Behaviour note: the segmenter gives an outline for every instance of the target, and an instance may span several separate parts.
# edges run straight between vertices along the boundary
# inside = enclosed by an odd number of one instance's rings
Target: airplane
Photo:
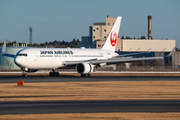
[[[127,56],[132,55],[134,54],[130,54],[120,55],[116,53],[115,52],[120,26],[122,17],[118,16],[106,40],[102,48],[101,49],[89,48],[83,48],[85,47],[79,48],[26,48],[19,51],[18,51],[16,55],[14,55],[6,53],[6,39],[4,42],[2,52],[4,57],[5,56],[6,56],[14,58],[14,60],[15,64],[21,68],[22,72],[22,77],[27,76],[26,72],[35,72],[41,69],[52,69],[52,72],[49,73],[49,76],[59,76],[59,72],[55,72],[56,69],[68,68],[72,67],[76,69],[78,73],[80,73],[82,78],[83,77],[89,77],[95,68],[100,67],[104,65],[109,65],[119,63],[124,63],[138,61],[147,60],[151,60],[164,59],[164,57],[163,56],[157,57],[146,57],[140,58],[124,57]],[[168,56],[164,56],[167,57],[172,56],[177,46],[177,44],[173,49]],[[136,54],[140,54],[138,53],[133,53]]]

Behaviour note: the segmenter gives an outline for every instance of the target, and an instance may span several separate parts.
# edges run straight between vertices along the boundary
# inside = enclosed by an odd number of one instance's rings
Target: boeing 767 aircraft
[[[25,72],[35,72],[40,69],[52,69],[52,72],[49,73],[50,76],[59,76],[59,73],[54,70],[63,68],[74,67],[77,71],[77,72],[81,74],[82,77],[90,76],[94,69],[95,68],[100,67],[105,64],[110,65],[110,64],[123,63],[138,61],[147,60],[164,59],[164,57],[151,57],[135,58],[125,57],[123,56],[128,56],[133,54],[120,55],[116,53],[115,52],[116,45],[119,32],[120,25],[122,17],[118,16],[116,20],[104,44],[102,48],[100,49],[93,49],[87,48],[89,49],[81,48],[26,48],[19,51],[18,51],[16,55],[14,55],[6,53],[6,41],[5,39],[2,51],[2,52],[4,56],[13,57],[14,59],[15,64],[21,68],[22,70],[22,76],[27,76]],[[171,56],[175,50],[175,49],[177,45],[176,45],[169,55],[165,57],[167,57]]]

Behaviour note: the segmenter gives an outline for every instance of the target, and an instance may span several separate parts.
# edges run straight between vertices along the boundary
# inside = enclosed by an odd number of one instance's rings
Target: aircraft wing
[[[114,56],[115,58],[118,57],[122,57],[134,55],[141,54],[150,53],[148,52],[141,52],[139,53],[134,53],[128,54],[124,54],[116,56]]]
[[[123,57],[119,58],[115,58],[105,59],[96,60],[84,61],[65,61],[64,64],[66,66],[71,66],[79,64],[77,63],[87,62],[93,64],[91,65],[95,65],[103,63],[109,64],[120,63],[135,62],[136,61],[151,60],[164,59],[164,57],[151,57],[137,58]]]
[[[148,57],[144,58],[117,58],[119,59],[116,58],[114,59],[100,60],[89,62],[92,64],[106,63],[107,64],[122,63],[133,62],[137,61],[150,60],[164,59],[164,57]]]

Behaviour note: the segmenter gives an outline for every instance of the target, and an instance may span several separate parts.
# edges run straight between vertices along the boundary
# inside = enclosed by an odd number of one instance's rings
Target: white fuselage
[[[17,53],[17,55],[14,60],[17,65],[23,68],[34,69],[53,69],[57,68],[64,67],[64,62],[67,61],[82,61],[96,59],[105,59],[112,58],[112,56],[117,56],[118,54],[114,52],[106,50],[98,49],[94,49],[76,48],[26,48],[28,49],[24,49]]]

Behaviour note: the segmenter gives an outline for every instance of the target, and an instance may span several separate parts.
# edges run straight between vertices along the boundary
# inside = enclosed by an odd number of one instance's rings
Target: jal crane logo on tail
[[[115,31],[112,31],[110,35],[110,41],[112,46],[114,47],[116,44],[117,39],[117,35]]]

